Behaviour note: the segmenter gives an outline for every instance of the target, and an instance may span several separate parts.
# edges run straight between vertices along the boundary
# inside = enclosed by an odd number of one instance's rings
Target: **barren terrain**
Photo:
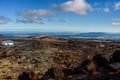
[[[37,37],[39,36],[36,36],[32,37],[15,39],[11,39],[14,41],[15,45],[11,47],[9,46],[4,46],[0,45],[0,79],[3,80],[120,80],[120,42],[105,40],[98,40],[78,39],[58,38],[57,37],[45,36]],[[0,38],[1,41],[5,39]]]

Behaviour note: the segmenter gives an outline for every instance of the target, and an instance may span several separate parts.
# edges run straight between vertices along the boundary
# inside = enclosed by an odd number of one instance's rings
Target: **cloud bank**
[[[12,20],[3,16],[0,16],[0,24],[5,24],[11,21]]]
[[[115,26],[120,26],[120,22],[113,22],[112,25]]]
[[[119,17],[117,18],[113,18],[113,20],[112,25],[115,26],[120,26],[120,18]]]

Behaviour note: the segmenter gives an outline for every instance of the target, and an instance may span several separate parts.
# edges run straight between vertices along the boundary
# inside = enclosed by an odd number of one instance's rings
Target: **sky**
[[[0,31],[40,31],[40,32],[44,31],[51,32],[58,32],[56,31],[68,32],[72,31],[73,32],[120,32],[120,0],[0,0]]]

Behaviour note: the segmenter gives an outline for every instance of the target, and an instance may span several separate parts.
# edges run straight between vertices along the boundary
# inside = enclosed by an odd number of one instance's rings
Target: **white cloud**
[[[55,14],[51,11],[47,10],[40,9],[38,10],[28,10],[20,12],[19,14],[30,16],[50,16]]]
[[[118,16],[117,18],[113,18],[113,20],[112,25],[115,26],[120,26],[120,18]]]
[[[33,16],[32,19],[34,23],[43,24],[42,21],[39,16]]]
[[[38,9],[40,10],[30,10],[22,11],[18,13],[19,17],[19,18],[16,19],[16,22],[27,23],[34,23],[43,24],[42,19],[41,21],[41,17],[51,16],[55,15],[52,11],[48,10],[46,10],[40,9],[42,10]],[[21,18],[21,16],[22,16],[22,17]]]
[[[120,21],[120,18],[113,18],[114,21]]]
[[[112,25],[115,26],[120,26],[120,22],[113,22]]]
[[[25,21],[24,19],[20,17],[16,19],[16,22],[19,22],[26,23],[26,19]]]
[[[0,17],[0,24],[5,24],[9,22],[10,20],[11,22],[11,19],[1,16]]]
[[[20,17],[16,19],[16,22],[27,23],[32,23],[43,24],[42,20],[38,17],[36,16],[37,17],[34,16],[30,18],[22,18]]]
[[[107,13],[108,12],[110,12],[110,9],[108,8],[103,8],[103,11]]]
[[[119,10],[120,8],[120,0],[119,2],[115,2],[114,8],[116,9],[114,10]]]
[[[89,10],[92,11],[92,9],[91,5],[86,2],[85,0],[70,0],[72,1],[68,1],[60,5],[60,8],[65,11],[73,12],[79,15],[83,15],[87,14],[88,9]]]

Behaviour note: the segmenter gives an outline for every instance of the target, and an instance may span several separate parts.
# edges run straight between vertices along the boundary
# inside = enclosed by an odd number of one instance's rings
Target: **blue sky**
[[[64,31],[83,32],[120,32],[120,1],[118,0],[0,0],[0,31],[41,31],[39,32],[46,31],[61,31],[66,32]]]

